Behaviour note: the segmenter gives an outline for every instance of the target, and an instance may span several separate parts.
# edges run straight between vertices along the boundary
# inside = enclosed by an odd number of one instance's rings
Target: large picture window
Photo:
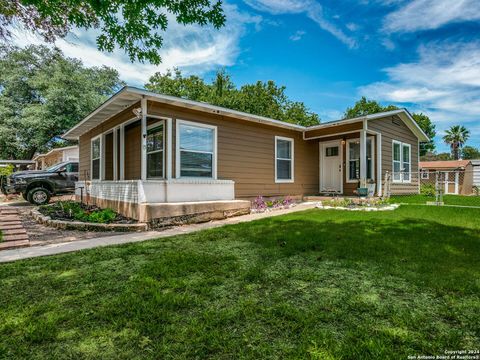
[[[100,178],[101,160],[101,137],[97,137],[91,140],[91,179],[94,180],[99,180]]]
[[[164,127],[163,122],[158,122],[147,127],[147,178],[162,178],[164,171]]]
[[[348,168],[347,179],[348,182],[355,182],[360,180],[360,143],[359,139],[354,139],[347,142],[347,164]],[[367,179],[373,179],[373,168],[374,164],[373,157],[373,142],[371,137],[367,138],[366,151],[366,161]]]
[[[216,174],[216,127],[202,124],[192,123],[184,121],[178,121],[177,138],[177,176],[184,177],[192,177],[215,178]]]
[[[393,140],[392,158],[393,178],[393,182],[407,182],[407,183],[411,181],[411,145],[399,141]]]
[[[286,182],[294,182],[294,143],[293,139],[289,138],[279,137],[275,137],[275,180],[277,183]]]

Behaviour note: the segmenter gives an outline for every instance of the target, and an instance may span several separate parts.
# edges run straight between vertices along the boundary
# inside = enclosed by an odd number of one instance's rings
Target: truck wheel
[[[33,189],[29,191],[27,195],[27,199],[31,204],[38,205],[43,205],[48,203],[50,199],[50,193],[46,189],[39,187]]]

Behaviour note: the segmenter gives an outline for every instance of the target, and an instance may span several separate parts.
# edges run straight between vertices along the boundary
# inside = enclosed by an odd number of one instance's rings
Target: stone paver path
[[[0,242],[0,250],[13,249],[22,247],[26,247],[30,245],[29,238],[27,232],[24,228],[20,217],[17,210],[13,208],[2,206],[0,209],[0,230],[2,234],[2,239]]]

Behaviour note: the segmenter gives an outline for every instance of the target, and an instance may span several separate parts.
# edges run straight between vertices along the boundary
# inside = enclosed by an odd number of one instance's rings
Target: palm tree
[[[455,125],[446,130],[446,134],[443,138],[444,142],[450,146],[454,159],[457,160],[460,158],[460,150],[466,142],[470,135],[470,131],[463,126],[459,125]]]

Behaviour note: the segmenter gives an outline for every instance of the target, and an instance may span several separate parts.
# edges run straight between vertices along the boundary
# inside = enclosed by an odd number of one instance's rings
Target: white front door
[[[343,157],[342,151],[341,140],[325,143],[320,143],[320,193],[326,192],[330,193],[334,192],[338,193],[342,193],[342,155]]]

